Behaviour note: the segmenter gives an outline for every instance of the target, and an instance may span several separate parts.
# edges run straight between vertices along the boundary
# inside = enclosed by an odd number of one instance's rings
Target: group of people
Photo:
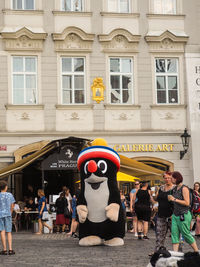
[[[196,220],[195,225],[195,235],[200,237],[200,184],[196,182],[193,189],[187,188],[189,187],[183,184],[183,178],[180,172],[174,171],[176,172],[166,172],[163,177],[164,179],[164,184],[160,186],[156,192],[151,190],[148,181],[140,182],[135,182],[135,188],[130,193],[130,208],[133,218],[133,228],[132,232],[140,239],[149,239],[147,235],[148,233],[148,225],[154,216],[156,240],[155,252],[165,245],[164,244],[168,230],[169,228],[171,231],[171,238],[174,251],[179,251],[180,237],[182,237],[192,248],[196,253],[198,250],[196,242],[191,232],[192,228],[192,217],[194,216]]]

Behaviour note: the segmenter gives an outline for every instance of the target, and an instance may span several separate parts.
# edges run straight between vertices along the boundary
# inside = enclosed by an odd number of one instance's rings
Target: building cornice
[[[6,104],[5,106],[6,110],[42,110],[44,109],[44,105],[40,104],[42,105],[18,105]]]
[[[112,104],[114,105],[110,104],[105,104],[104,106],[106,110],[136,110],[141,108],[141,105],[124,105]]]
[[[42,15],[44,14],[44,10],[17,10],[7,9],[3,9],[2,12],[3,14],[10,15]]]
[[[100,12],[101,17],[102,16],[109,17],[114,17],[127,18],[131,17],[132,18],[139,18],[140,16],[140,14],[138,13],[124,13],[108,12]]]
[[[150,19],[168,19],[166,20],[177,19],[181,20],[185,19],[186,15],[182,14],[158,14],[148,13],[150,14],[146,14],[146,17]]]
[[[170,109],[186,109],[187,107],[187,105],[179,104],[181,105],[176,104],[166,105],[165,104],[161,105],[157,104],[159,105],[154,104],[156,105],[151,105],[149,106],[153,109],[163,109],[161,110],[165,109],[163,110]]]
[[[93,107],[93,105],[62,105],[56,104],[55,106],[57,110],[79,110],[88,109],[92,109]]]
[[[79,12],[75,11],[77,12],[71,11],[61,11],[56,10],[52,11],[53,15],[56,16],[70,16],[77,17],[75,16],[80,17],[92,17],[93,13],[91,12]]]

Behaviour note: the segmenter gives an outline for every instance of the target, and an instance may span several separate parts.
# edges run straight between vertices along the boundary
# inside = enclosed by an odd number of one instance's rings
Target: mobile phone
[[[184,214],[183,214],[181,215],[180,216],[180,221],[184,221]]]

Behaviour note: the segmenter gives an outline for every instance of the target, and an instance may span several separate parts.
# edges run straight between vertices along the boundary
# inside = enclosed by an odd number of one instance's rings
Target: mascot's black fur
[[[81,191],[77,203],[77,211],[79,218],[79,245],[88,246],[104,244],[110,246],[124,245],[123,239],[125,232],[125,223],[123,209],[121,203],[119,191],[117,185],[116,175],[118,168],[112,160],[102,157],[95,157],[93,153],[92,156],[81,162],[80,166],[81,186]]]

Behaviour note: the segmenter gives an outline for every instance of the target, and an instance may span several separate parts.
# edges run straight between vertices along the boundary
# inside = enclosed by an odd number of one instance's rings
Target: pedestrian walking
[[[12,194],[8,192],[7,193],[8,186],[6,181],[0,181],[0,226],[1,238],[3,249],[0,253],[0,255],[13,255],[16,253],[15,252],[12,247],[12,214],[14,207],[15,200]],[[7,252],[6,235],[7,234],[8,245],[9,249]]]
[[[186,242],[192,247],[195,252],[198,252],[198,248],[195,240],[193,236],[191,235],[190,230],[190,226],[192,218],[192,216],[190,210],[190,197],[189,188],[183,184],[183,178],[180,172],[174,171],[176,172],[172,172],[172,183],[176,184],[176,186],[173,191],[172,195],[168,195],[168,200],[173,202],[174,204],[174,209],[172,217],[171,238],[172,238],[173,250],[178,252],[180,239],[180,235],[181,233],[183,237]]]
[[[151,211],[150,204],[152,199],[150,190],[148,189],[149,187],[148,181],[144,181],[141,183],[141,187],[137,192],[137,193],[133,199],[133,205],[134,203],[135,205],[135,211],[138,219],[138,239],[142,239],[142,230],[143,232],[143,239],[149,239],[147,235],[148,233],[148,226],[151,216]],[[135,199],[137,198],[138,199],[136,203],[136,205],[135,203]]]
[[[48,228],[49,229],[49,233],[52,233],[52,228],[45,222],[43,214],[48,211],[47,208],[46,204],[46,200],[44,192],[44,190],[40,189],[38,191],[38,195],[40,199],[39,198],[38,205],[38,210],[39,214],[38,219],[39,227],[39,231],[35,234],[42,234],[43,230],[43,226]]]

